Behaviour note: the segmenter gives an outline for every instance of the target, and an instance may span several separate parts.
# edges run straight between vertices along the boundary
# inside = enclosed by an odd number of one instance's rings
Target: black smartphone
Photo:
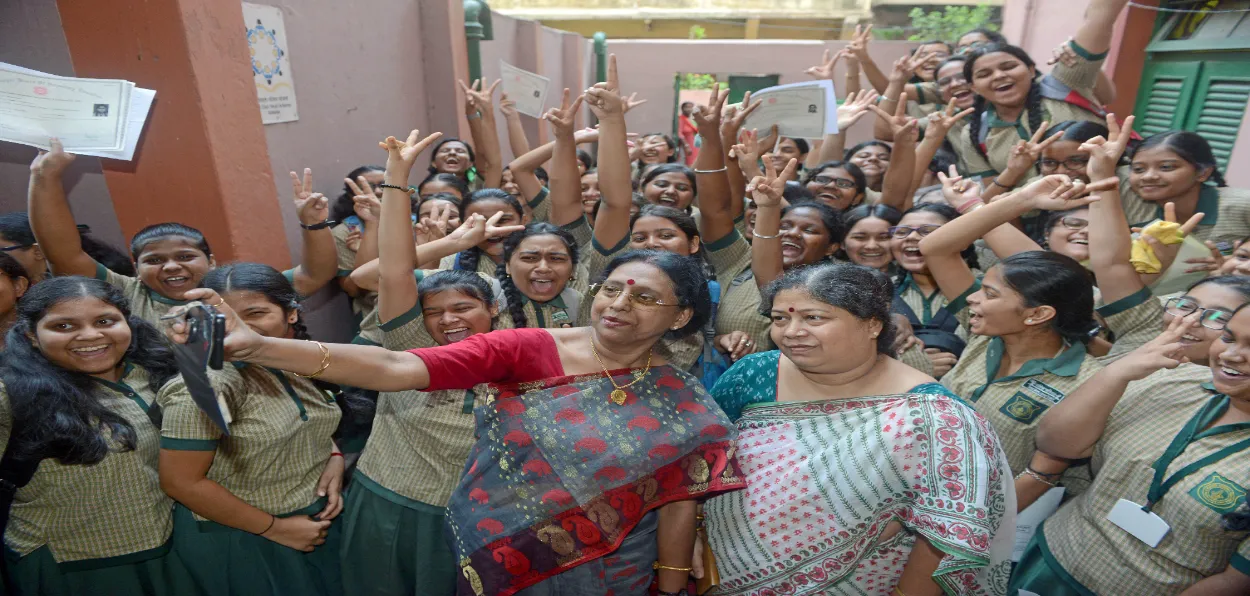
[[[225,316],[209,305],[197,305],[189,308],[180,315],[187,325],[187,339],[185,343],[173,345],[175,361],[193,400],[226,435],[230,434],[226,414],[218,400],[208,375],[208,369],[220,370],[223,366],[225,327]]]

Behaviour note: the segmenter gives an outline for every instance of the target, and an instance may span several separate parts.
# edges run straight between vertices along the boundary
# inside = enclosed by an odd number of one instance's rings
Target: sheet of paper
[[[761,100],[763,104],[744,122],[744,128],[757,130],[762,137],[773,125],[777,125],[781,136],[793,138],[818,139],[837,132],[836,99],[833,83],[827,80],[782,85],[768,88],[752,93],[752,101]]]
[[[509,98],[514,101],[518,112],[536,118],[542,117],[549,86],[550,79],[518,68],[501,60],[500,65],[503,92],[507,94]]]
[[[132,160],[154,100],[156,92],[150,89],[140,88],[127,81],[127,85],[131,87],[130,96],[130,104],[124,125],[125,131],[123,148],[116,151],[92,150],[77,150],[69,152],[79,155],[102,157],[127,161]],[[13,71],[46,77],[64,78],[19,66],[0,63],[0,67],[5,67]],[[46,149],[46,146],[36,145],[38,147]]]
[[[50,137],[59,137],[67,151],[98,150],[116,151],[123,149],[126,118],[133,85],[123,80],[71,78],[57,76],[0,63],[0,140],[8,141],[47,149]]]
[[[1065,491],[1064,487],[1053,487],[1017,515],[1015,534],[1015,540],[1011,557],[1012,562],[1019,562],[1029,542],[1040,526],[1045,520],[1056,512],[1060,505]]]

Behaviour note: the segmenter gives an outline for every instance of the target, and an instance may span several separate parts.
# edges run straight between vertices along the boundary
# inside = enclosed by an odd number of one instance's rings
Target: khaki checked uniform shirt
[[[1096,310],[1103,318],[1103,325],[1114,333],[1115,340],[1109,353],[1096,359],[1105,366],[1119,359],[1158,336],[1162,332],[1164,312],[1162,303],[1153,297],[1150,288],[1144,288],[1135,294],[1125,297],[1114,303],[1100,307]]]
[[[377,296],[376,292],[369,292],[362,289],[361,295],[350,299],[353,312],[358,319],[359,335],[352,342],[378,345],[378,338],[376,310]],[[341,278],[350,276],[356,267],[356,252],[347,247],[346,239],[351,231],[346,224],[341,223],[330,229],[335,242],[338,262],[338,269],[337,276]]]
[[[445,507],[462,474],[474,439],[474,408],[482,402],[471,390],[446,390],[432,392],[410,391],[380,393],[372,431],[357,465],[358,472],[382,487],[404,498],[439,507]],[[420,302],[407,313],[383,324],[384,348],[395,351],[435,346],[425,327]]]
[[[982,118],[990,123],[987,138],[981,140],[986,146],[986,157],[982,157],[976,148],[975,136],[980,134],[980,130],[973,130],[971,126],[962,127],[958,132],[952,131],[949,137],[952,147],[960,159],[960,172],[965,176],[991,177],[1006,170],[1012,148],[1021,140],[1028,140],[1034,131],[1029,128],[1029,116],[1027,107],[1020,115],[1016,122],[1006,122],[999,119],[992,105],[988,103]],[[1097,77],[1106,55],[1092,55],[1073,42],[1069,42],[1077,55],[1077,64],[1071,67],[1058,62],[1049,75],[1086,98],[1093,98]],[[1072,120],[1105,123],[1105,118],[1083,108],[1060,100],[1043,97],[1039,100],[1044,113],[1042,119],[1052,124]],[[1026,178],[1038,174],[1035,167]],[[1041,82],[1034,81],[1035,86]]]
[[[1250,574],[1250,532],[1233,532],[1221,528],[1221,517],[1244,503],[1250,483],[1250,451],[1239,452],[1197,471],[1172,487],[1151,510],[1172,528],[1159,545],[1152,549],[1105,518],[1121,497],[1144,506],[1153,476],[1152,466],[1191,418],[1214,396],[1210,368],[1186,363],[1173,370],[1161,370],[1140,381],[1130,384],[1108,421],[1106,429],[1095,448],[1091,464],[1096,476],[1088,490],[1045,522],[1043,546],[1074,579],[1098,594],[1151,595],[1176,594],[1203,578],[1224,571],[1230,563],[1243,573]],[[1238,431],[1204,437],[1201,433],[1167,469],[1165,479],[1180,469],[1227,446],[1250,438],[1250,423]]]
[[[1103,367],[1092,357],[1088,357],[1083,343],[1069,345],[1053,358],[1028,361],[1014,374],[994,379],[1006,352],[1001,338],[972,335],[958,363],[940,380],[946,387],[969,403],[990,422],[1000,439],[1013,475],[1023,472],[1030,462],[1035,451],[1035,438],[1038,424],[1049,409]],[[1089,466],[1074,466],[1065,471],[1062,480],[1069,496],[1079,494],[1089,485]],[[975,283],[965,294],[951,301],[947,308],[958,313],[962,324],[967,325],[967,297],[980,288]]]
[[[160,329],[164,329],[165,325],[159,320],[175,307],[187,304],[187,302],[167,298],[151,290],[137,278],[127,276],[115,273],[97,262],[96,279],[105,282],[119,290],[128,300],[132,314],[150,323]]]
[[[330,393],[316,387],[312,381],[284,372],[259,366],[234,364],[219,371],[209,371],[210,381],[229,411],[231,435],[227,436],[197,407],[180,377],[164,387],[158,398],[164,412],[161,449],[216,452],[207,477],[252,506],[274,515],[282,515],[305,508],[317,500],[315,487],[335,446],[331,437],[340,422],[341,410]],[[196,514],[197,521],[206,519]]]
[[[762,297],[751,272],[751,245],[735,230],[724,238],[704,244],[708,259],[716,271],[716,280],[722,290],[714,329],[718,336],[738,330],[746,332],[755,345],[750,352],[760,352],[770,350],[772,344],[769,333],[771,318],[760,313]]]
[[[128,365],[119,383],[99,382],[97,395],[104,406],[125,419],[135,429],[136,449],[124,452],[119,442],[107,439],[113,449],[99,463],[91,465],[64,465],[53,459],[43,459],[29,483],[16,492],[4,538],[5,546],[23,556],[47,545],[57,563],[63,563],[115,557],[156,549],[166,543],[171,533],[173,501],[160,489],[158,471],[159,431],[147,413],[156,399],[149,387],[148,374],[143,368]],[[0,386],[0,442],[8,444],[13,423],[9,397]]]

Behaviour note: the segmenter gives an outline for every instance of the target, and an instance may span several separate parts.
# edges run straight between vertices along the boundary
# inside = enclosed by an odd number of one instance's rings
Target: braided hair
[[[497,201],[503,203],[509,208],[513,209],[517,215],[518,221],[524,217],[524,212],[520,203],[516,198],[499,189],[490,188],[479,190],[472,193],[460,204],[460,218],[462,222],[467,221],[469,207],[476,203],[490,201]],[[479,247],[475,246],[460,253],[456,268],[471,271],[477,271],[482,252]]]
[[[216,268],[205,275],[201,282],[201,287],[212,289],[222,296],[232,292],[241,291],[253,292],[261,295],[288,314],[292,312],[296,313],[296,321],[290,324],[292,337],[301,340],[312,340],[302,316],[301,297],[286,276],[269,265],[249,262],[239,262]],[[358,390],[341,392],[337,385],[314,379],[313,383],[317,388],[337,395],[337,401],[344,414],[338,428],[343,429],[347,425],[359,425],[364,420],[372,420],[377,393]]]
[[[528,224],[525,229],[511,234],[503,242],[503,264],[496,269],[496,276],[499,281],[507,302],[507,306],[515,328],[524,328],[529,325],[524,310],[526,298],[517,287],[507,271],[507,264],[515,251],[525,239],[540,236],[555,236],[563,242],[570,256],[571,266],[575,271],[578,259],[578,247],[576,239],[568,232],[553,224],[545,222]]]
[[[992,43],[975,47],[968,53],[963,68],[964,76],[970,85],[974,85],[973,75],[976,63],[980,58],[993,53],[1006,53],[1019,60],[1029,68],[1035,69],[1035,63],[1026,51],[1016,46],[1004,43]],[[1030,131],[1037,131],[1045,119],[1040,83],[1035,79],[1030,82],[1030,88],[1025,100],[1025,106],[1028,116],[1028,126]],[[987,106],[987,101],[982,95],[977,94],[974,101],[974,112],[970,115],[968,129],[972,142],[977,153],[988,160],[985,149],[981,146],[984,139],[979,138],[982,125],[983,114]]]

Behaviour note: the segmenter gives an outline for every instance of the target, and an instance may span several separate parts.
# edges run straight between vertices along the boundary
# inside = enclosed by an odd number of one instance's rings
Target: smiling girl
[[[1006,171],[1013,148],[1019,140],[1027,140],[1040,128],[1043,121],[1056,122],[1070,120],[1103,121],[1106,113],[1094,98],[1098,74],[1111,41],[1107,34],[1127,0],[1094,0],[1087,8],[1084,21],[1068,45],[1077,56],[1073,66],[1059,62],[1050,73],[1038,79],[1033,59],[1020,47],[994,43],[977,46],[968,53],[964,65],[964,76],[977,94],[969,125],[949,138],[961,161],[960,171],[966,176],[983,176],[989,184],[998,173]],[[1011,187],[1004,181],[999,185]]]
[[[130,312],[121,290],[102,281],[80,277],[59,277],[34,285],[18,304],[17,322],[8,333],[0,397],[0,437],[7,445],[5,454],[7,479],[17,485],[4,537],[7,574],[21,594],[179,595],[200,593],[180,555],[170,552],[173,503],[159,486],[157,469],[161,415],[156,396],[166,382],[178,377],[172,353],[158,330]]]
[[[578,244],[569,233],[549,223],[529,224],[523,231],[513,233],[504,239],[502,256],[505,267],[495,270],[506,299],[506,312],[501,317],[500,328],[534,328],[572,327],[578,312],[582,293],[569,285],[578,264]]]

